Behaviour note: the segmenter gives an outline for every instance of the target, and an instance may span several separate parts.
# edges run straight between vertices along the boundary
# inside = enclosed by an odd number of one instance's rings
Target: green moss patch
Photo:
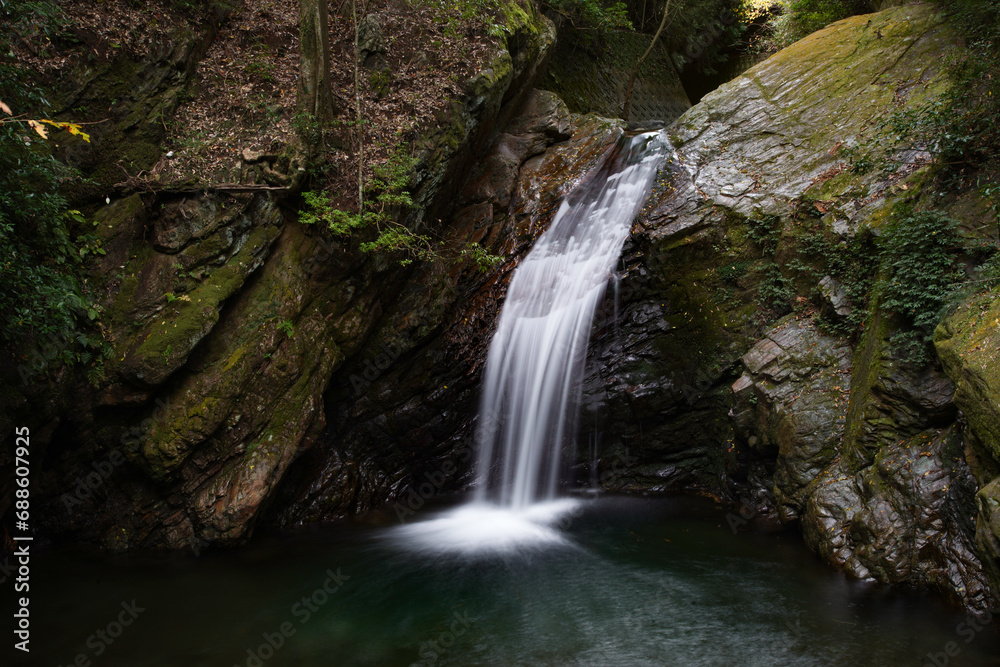
[[[970,298],[936,328],[934,343],[946,371],[956,386],[955,402],[964,414],[977,439],[995,461],[1000,461],[1000,288]]]

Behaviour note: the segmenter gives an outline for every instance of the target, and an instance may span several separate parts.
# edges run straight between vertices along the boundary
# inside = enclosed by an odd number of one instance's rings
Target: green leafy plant
[[[335,207],[329,194],[323,191],[308,191],[303,193],[303,206],[299,212],[299,222],[309,225],[325,225],[334,235],[347,236],[370,229],[374,231],[374,237],[359,244],[361,251],[368,253],[390,252],[399,254],[398,263],[405,266],[416,260],[425,261],[441,257],[429,236],[415,233],[397,220],[402,213],[415,205],[407,188],[416,160],[397,147],[387,161],[372,168],[372,177],[367,180],[364,187],[363,211],[350,211]],[[471,258],[481,270],[486,271],[501,262],[503,258],[489,253],[477,243],[471,243],[461,252],[461,256]]]
[[[491,254],[478,243],[474,242],[467,246],[461,253],[462,256],[470,258],[474,261],[481,271],[486,272],[488,271],[503,261],[503,257]]]
[[[295,334],[293,321],[286,319],[277,324],[278,330],[285,334],[287,338],[292,338]]]
[[[725,282],[735,284],[742,277],[746,274],[752,263],[744,260],[726,264],[720,267],[716,268],[716,272],[719,278]]]
[[[980,140],[982,135],[993,129],[983,126],[983,121],[967,111],[958,110],[966,105],[960,98],[966,97],[966,92],[952,90],[943,97],[934,99],[917,107],[900,109],[888,115],[876,124],[870,140],[846,152],[855,173],[866,173],[876,170],[888,173],[896,169],[901,164],[912,160],[916,153],[927,152],[937,162],[946,166],[968,165],[975,166],[983,159],[983,151],[987,149]]]
[[[386,162],[372,167],[373,176],[364,184],[364,198],[360,211],[348,211],[334,207],[330,195],[324,192],[307,192],[303,194],[304,206],[299,214],[299,221],[304,224],[324,224],[336,235],[348,235],[360,229],[374,228],[376,234],[374,239],[360,243],[360,247],[363,252],[396,251],[403,253],[399,264],[407,265],[415,259],[426,260],[433,256],[430,238],[413,232],[396,220],[398,213],[415,205],[407,189],[409,179],[416,160],[398,147]]]
[[[57,40],[75,41],[75,37],[68,29],[71,23],[57,2],[46,0],[0,0],[0,22],[11,27],[11,33],[15,33],[27,43],[46,43]],[[0,35],[0,46],[5,46],[6,37]]]
[[[880,121],[867,140],[848,153],[853,169],[862,173],[875,169],[894,171],[903,162],[910,161],[917,152],[926,151],[941,169],[936,173],[937,184],[945,189],[962,190],[975,187],[991,205],[997,221],[997,231],[1000,238],[1000,6],[992,0],[939,0],[942,7],[964,37],[965,48],[956,52],[945,64],[952,84],[944,95],[913,108],[901,108]]]
[[[795,290],[791,281],[782,274],[780,267],[776,264],[771,263],[762,268],[762,277],[758,286],[758,301],[762,307],[781,313],[786,311],[790,301],[795,294]]]
[[[771,214],[764,214],[756,212],[746,219],[748,237],[766,254],[774,254],[781,236],[781,221],[779,216]]]
[[[835,316],[820,315],[820,326],[829,333],[853,337],[862,331],[874,303],[882,313],[895,317],[897,329],[890,337],[890,344],[897,357],[918,366],[926,364],[932,357],[930,345],[934,330],[948,305],[957,299],[962,288],[973,284],[978,288],[1000,282],[1000,252],[988,244],[977,251],[987,257],[980,269],[980,278],[969,281],[959,269],[959,258],[970,254],[958,233],[958,223],[938,211],[914,211],[907,203],[897,207],[879,235],[865,229],[848,241],[832,236],[817,219],[801,234],[787,237],[781,255],[786,258],[782,266],[770,260],[759,272],[758,301],[761,307],[778,314],[786,312],[798,286],[804,296],[819,297],[818,283],[826,276],[834,277],[851,306],[849,312]],[[780,228],[780,221],[757,215],[747,220],[748,236],[771,253],[779,240],[775,230]],[[716,270],[721,279],[731,281],[740,275],[742,267],[738,264]]]
[[[854,336],[865,322],[867,311],[866,307],[880,260],[870,230],[863,230],[847,242],[831,235],[824,228],[822,223],[817,222],[798,240],[795,257],[787,263],[796,272],[799,279],[807,284],[815,286],[810,296],[819,297],[818,283],[827,275],[835,279],[845,293],[848,302],[852,306],[846,315],[834,317],[821,314],[818,322],[822,329],[835,335]]]
[[[382,98],[385,94],[389,92],[392,79],[390,70],[374,70],[369,75],[369,85],[375,93],[377,98]]]
[[[578,29],[595,29],[600,30],[623,29],[632,29],[632,23],[629,16],[627,3],[615,0],[547,0],[542,3],[552,10],[564,16]]]
[[[7,347],[26,360],[33,372],[53,361],[88,363],[100,354],[103,344],[101,334],[92,334],[88,324],[99,316],[99,309],[91,302],[82,279],[84,258],[104,253],[96,236],[90,233],[84,216],[78,210],[69,210],[61,189],[77,177],[76,173],[55,160],[46,139],[49,128],[65,129],[87,140],[79,125],[46,119],[39,112],[47,105],[42,92],[35,84],[33,75],[5,62],[0,62],[0,232],[0,337]],[[14,111],[28,110],[32,118]]]
[[[987,288],[991,288],[1000,285],[1000,248],[996,248],[990,257],[980,266],[983,286]]]
[[[772,11],[762,42],[758,47],[766,51],[777,51],[834,22],[854,15],[872,12],[876,9],[871,0],[779,0],[765,3],[761,0],[746,0],[751,12],[765,10]]]
[[[961,244],[957,231],[957,222],[938,212],[924,211],[898,214],[887,227],[878,242],[884,279],[876,287],[881,307],[900,316],[904,320],[906,328],[894,334],[891,342],[901,356],[918,365],[930,361],[928,346],[943,309],[962,277],[956,270],[956,260]]]
[[[958,223],[937,211],[915,211],[901,205],[877,237],[870,230],[862,232],[849,242],[834,242],[819,226],[798,239],[797,258],[789,263],[808,284],[815,284],[824,274],[834,277],[845,292],[852,307],[848,315],[833,319],[822,316],[819,323],[825,331],[839,335],[854,336],[860,332],[875,302],[880,311],[897,318],[898,328],[889,340],[894,352],[902,360],[921,366],[932,359],[929,342],[946,306],[952,301],[965,277],[957,270],[957,261],[964,249],[957,231]]]
[[[274,57],[270,49],[265,43],[259,41],[255,43],[248,62],[244,65],[243,70],[247,75],[259,81],[269,83],[277,83],[276,69],[273,61]]]
[[[510,32],[512,23],[516,14],[524,12],[514,0],[410,0],[413,4],[434,9],[445,36],[452,38],[461,38],[464,31],[469,25],[477,26],[479,30],[495,38],[501,38]],[[441,43],[434,41],[431,46]]]

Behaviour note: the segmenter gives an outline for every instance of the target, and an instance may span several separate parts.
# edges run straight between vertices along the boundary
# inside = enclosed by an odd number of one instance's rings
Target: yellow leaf
[[[55,127],[66,130],[72,134],[80,137],[85,141],[90,142],[90,135],[81,130],[81,125],[76,123],[62,122],[44,119],[40,122],[46,123]]]
[[[1,101],[0,102],[0,109],[8,115],[12,115],[12,111],[8,105]]]
[[[72,135],[78,136],[86,142],[90,142],[90,135],[87,133],[82,131],[80,125],[76,124],[67,124],[67,129]]]
[[[27,122],[32,129],[43,138],[47,138],[47,130],[38,121],[32,120],[28,120]]]

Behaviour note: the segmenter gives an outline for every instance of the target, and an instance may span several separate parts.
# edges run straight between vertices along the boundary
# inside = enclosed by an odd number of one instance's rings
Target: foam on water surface
[[[503,553],[543,547],[567,546],[571,544],[560,529],[560,524],[579,510],[582,500],[564,498],[551,501],[538,503],[522,509],[516,509],[478,502],[467,504],[426,520],[405,525],[392,531],[390,539],[408,550],[424,553],[462,553],[466,554]]]

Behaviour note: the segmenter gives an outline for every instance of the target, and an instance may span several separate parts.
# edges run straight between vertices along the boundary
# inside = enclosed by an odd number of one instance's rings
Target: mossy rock
[[[955,383],[955,401],[965,416],[977,444],[983,452],[996,462],[1000,462],[1000,287],[973,297],[964,303],[938,326],[935,332],[934,343],[946,371]]]
[[[223,307],[265,259],[282,226],[281,214],[267,195],[251,196],[236,204],[219,195],[173,198],[170,204],[154,205],[150,214],[137,194],[102,207],[96,214],[97,232],[104,240],[108,251],[93,277],[104,294],[102,301],[105,311],[102,320],[115,340],[116,355],[105,365],[112,382],[148,390],[156,387],[183,365],[193,349],[215,327]],[[121,386],[111,394],[122,395]]]
[[[898,108],[912,108],[942,94],[950,86],[943,63],[957,47],[957,38],[940,13],[930,5],[917,4],[842,20],[783,50],[708,95],[669,127],[669,135],[681,156],[692,161],[702,194],[716,202],[749,216],[755,209],[767,214],[787,215],[789,204],[806,195],[838,200],[831,213],[852,229],[885,204],[884,197],[871,196],[885,188],[884,176],[850,174],[841,149],[869,139],[871,123]]]
[[[989,578],[994,590],[1000,590],[1000,477],[981,489],[977,495],[978,515],[976,525],[976,543],[984,569]]]
[[[870,465],[853,472],[836,463],[816,479],[801,522],[806,543],[826,561],[861,578],[872,578],[879,581],[928,588],[969,607],[981,609],[990,603],[990,589],[973,547],[973,537],[967,517],[975,494],[975,483],[961,457],[961,437],[954,426],[943,430],[933,429],[883,447],[874,454]]]

